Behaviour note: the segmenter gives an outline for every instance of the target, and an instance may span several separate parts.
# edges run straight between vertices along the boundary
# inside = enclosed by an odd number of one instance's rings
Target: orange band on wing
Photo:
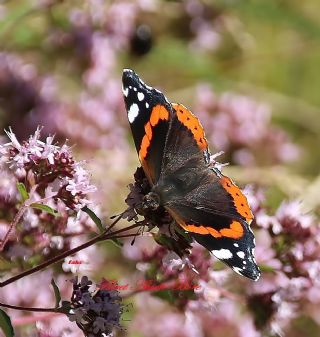
[[[242,237],[244,232],[243,226],[237,221],[233,221],[230,226],[230,228],[226,228],[222,229],[219,231],[222,235],[223,237],[227,237],[237,239]]]
[[[169,113],[167,109],[163,106],[161,105],[156,105],[152,110],[150,116],[150,120],[146,123],[144,127],[145,131],[145,135],[142,139],[139,152],[139,157],[141,162],[143,162],[146,157],[148,153],[148,149],[151,143],[152,137],[153,136],[152,129],[154,127],[158,124],[160,120],[168,120],[169,118]]]
[[[236,208],[239,214],[244,217],[249,224],[251,223],[253,219],[253,215],[250,208],[246,198],[239,188],[239,187],[234,184],[231,179],[225,176],[223,176],[220,180],[221,183],[223,187],[232,197]]]
[[[201,150],[204,150],[208,148],[208,144],[206,139],[205,136],[203,128],[198,119],[194,114],[181,104],[172,103],[173,108],[176,110],[176,113],[179,121],[189,129],[192,133],[197,143],[197,144]]]
[[[233,221],[230,225],[230,227],[217,230],[211,227],[206,227],[201,225],[199,226],[191,224],[180,224],[185,230],[194,233],[205,235],[209,234],[216,238],[220,238],[225,237],[229,238],[238,239],[242,237],[244,233],[244,230],[242,224],[237,221]]]
[[[204,235],[209,234],[209,228],[202,226],[191,225],[183,224],[185,225],[181,225],[184,229],[190,232]]]
[[[158,124],[160,120],[168,120],[169,118],[169,113],[167,109],[162,105],[156,105],[152,110],[150,117],[150,123],[153,127]]]

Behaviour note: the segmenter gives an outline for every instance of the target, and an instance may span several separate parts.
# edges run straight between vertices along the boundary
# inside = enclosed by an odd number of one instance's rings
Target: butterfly
[[[255,241],[254,235],[250,228],[253,216],[246,198],[237,185],[228,177],[222,174],[220,170],[210,163],[210,153],[204,130],[197,117],[182,104],[170,103],[162,92],[145,84],[132,69],[124,69],[122,79],[123,93],[128,117],[134,141],[143,170],[152,188],[148,196],[153,207],[163,206],[176,222],[196,241],[207,249],[216,257],[228,265],[236,272],[255,281],[260,278],[260,271],[255,261],[254,255]]]

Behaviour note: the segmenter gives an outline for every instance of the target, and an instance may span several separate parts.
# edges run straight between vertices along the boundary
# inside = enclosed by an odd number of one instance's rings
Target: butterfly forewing
[[[171,106],[163,94],[159,91],[146,85],[132,70],[126,69],[123,73],[123,93],[129,121],[133,137],[140,161],[148,179],[153,184],[157,181],[160,174],[162,160],[165,143],[166,135],[168,131],[172,110]]]

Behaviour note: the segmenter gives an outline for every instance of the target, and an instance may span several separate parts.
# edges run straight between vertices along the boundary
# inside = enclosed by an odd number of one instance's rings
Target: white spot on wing
[[[232,267],[233,270],[237,273],[241,275],[242,275],[242,273],[243,269],[236,267]]]
[[[139,109],[138,105],[134,103],[135,104],[132,104],[128,112],[128,118],[130,123],[134,123],[133,122],[138,115],[139,113]]]
[[[128,88],[122,88],[123,95],[126,97],[128,96],[129,90]]]
[[[217,257],[219,259],[223,259],[221,260],[228,259],[229,259],[233,257],[233,255],[231,251],[227,249],[222,249],[218,250],[213,250],[211,251],[213,255]]]
[[[237,253],[238,257],[240,257],[242,259],[246,258],[245,257],[245,253],[242,251],[238,251]]]
[[[146,101],[145,107],[146,105],[146,108],[149,108],[149,105]]]
[[[137,96],[139,101],[142,101],[144,98],[144,94],[142,92],[138,92]]]
[[[132,89],[135,91],[137,91],[137,88],[135,87]]]
[[[237,243],[234,243],[235,248],[236,247],[240,247],[239,246]]]

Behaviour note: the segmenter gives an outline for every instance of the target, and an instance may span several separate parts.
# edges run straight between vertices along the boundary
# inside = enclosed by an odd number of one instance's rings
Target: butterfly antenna
[[[134,245],[135,241],[137,236],[144,232],[145,224],[144,224],[140,226],[137,231],[134,235],[134,237],[131,242],[131,245]]]

